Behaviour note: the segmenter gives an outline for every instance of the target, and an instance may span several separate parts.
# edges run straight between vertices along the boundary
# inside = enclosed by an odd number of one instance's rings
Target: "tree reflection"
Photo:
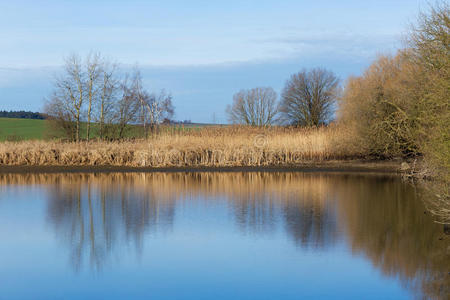
[[[242,231],[260,234],[266,234],[275,231],[277,224],[282,224],[287,235],[301,248],[325,249],[333,245],[338,235],[334,206],[334,202],[329,199],[329,189],[331,177],[323,176],[314,176],[298,173],[274,173],[269,175],[265,173],[243,173],[238,175],[238,187],[230,188],[226,195],[233,208],[236,220]]]
[[[57,236],[69,245],[73,266],[77,271],[86,259],[93,268],[99,269],[112,254],[115,247],[132,246],[140,253],[143,246],[143,236],[148,230],[163,231],[171,227],[174,221],[176,201],[188,198],[190,202],[200,198],[216,201],[225,197],[232,211],[236,223],[242,232],[261,235],[273,233],[279,224],[283,224],[286,233],[297,245],[306,248],[325,249],[333,244],[337,236],[335,211],[332,203],[326,198],[329,178],[325,176],[319,178],[297,174],[280,173],[276,174],[256,173],[239,173],[232,176],[218,173],[168,174],[68,174],[51,178],[46,177],[46,183],[52,182],[48,199],[48,219],[55,229]]]
[[[371,262],[387,276],[400,278],[405,286],[423,293],[425,298],[444,299],[450,294],[450,239],[444,233],[444,226],[434,222],[430,214],[425,208],[423,201],[416,197],[420,194],[414,187],[393,179],[387,179],[374,181],[366,178],[360,178],[357,190],[351,179],[346,178],[347,183],[339,186],[336,191],[340,198],[339,213],[339,220],[347,232],[352,250],[369,258]]]
[[[333,211],[328,207],[320,207],[314,203],[304,203],[300,202],[295,204],[289,204],[284,207],[284,214],[286,225],[286,231],[294,240],[297,244],[304,248],[308,248],[323,249],[333,245],[338,235],[336,218]]]
[[[206,209],[213,203],[222,203],[221,208],[228,209],[232,220],[242,234],[265,235],[284,233],[301,249],[327,250],[334,246],[337,240],[344,240],[355,255],[363,255],[386,276],[400,278],[406,287],[415,290],[425,298],[444,298],[450,293],[450,236],[444,233],[445,227],[434,222],[433,217],[427,212],[417,187],[402,183],[397,177],[381,176],[305,173],[172,173],[62,174],[42,174],[0,175],[0,184],[48,184],[48,220],[54,229],[57,237],[69,247],[74,268],[79,269],[85,261],[98,270],[115,254],[115,249],[130,248],[140,253],[144,246],[144,234],[149,233],[171,233],[177,211],[198,201]]]
[[[172,226],[175,211],[173,199],[160,199],[155,197],[151,190],[137,191],[131,186],[125,185],[113,178],[107,181],[95,181],[96,177],[92,177],[85,175],[71,175],[53,186],[49,191],[48,204],[48,218],[55,230],[58,238],[64,240],[71,250],[71,260],[75,269],[79,270],[86,258],[92,268],[100,269],[108,258],[112,255],[115,247],[131,246],[138,252],[142,251],[144,233],[150,230],[166,230]]]

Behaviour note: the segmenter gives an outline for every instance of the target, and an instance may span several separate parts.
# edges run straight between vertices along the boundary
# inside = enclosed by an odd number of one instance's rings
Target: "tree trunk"
[[[79,116],[77,116],[76,123],[76,142],[79,142],[80,136],[79,138],[80,128],[80,123]]]
[[[100,139],[103,140],[104,132],[103,133],[104,129],[104,101],[103,98],[101,104],[100,121]]]

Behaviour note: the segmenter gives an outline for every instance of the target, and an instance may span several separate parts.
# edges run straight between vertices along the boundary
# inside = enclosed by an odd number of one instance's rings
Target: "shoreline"
[[[154,173],[158,172],[175,173],[216,172],[321,172],[352,173],[372,173],[395,174],[401,174],[401,160],[374,161],[354,160],[347,161],[335,161],[315,162],[293,165],[263,166],[219,166],[215,167],[207,166],[189,166],[177,167],[173,166],[163,167],[134,167],[106,165],[101,166],[81,165],[66,166],[60,165],[0,165],[0,174],[46,173],[140,173]]]

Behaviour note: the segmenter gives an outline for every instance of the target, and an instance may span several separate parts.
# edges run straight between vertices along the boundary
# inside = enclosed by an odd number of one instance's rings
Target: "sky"
[[[145,87],[154,93],[162,89],[171,92],[176,110],[175,119],[199,122],[227,122],[225,107],[231,103],[233,94],[242,89],[271,86],[279,94],[290,75],[305,68],[322,67],[335,72],[343,82],[350,75],[359,75],[377,55],[392,53],[402,45],[402,38],[420,11],[428,7],[426,0],[337,0],[217,1],[139,1],[93,0],[63,1],[14,1],[0,0],[0,110],[21,110],[42,111],[44,100],[51,92],[55,77],[60,72],[65,57],[73,53],[83,56],[90,52],[98,52],[121,65],[124,70],[138,64],[142,71]]]

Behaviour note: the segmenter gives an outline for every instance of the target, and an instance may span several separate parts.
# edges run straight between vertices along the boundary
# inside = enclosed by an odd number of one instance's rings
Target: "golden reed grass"
[[[313,129],[275,128],[225,127],[204,127],[206,128],[187,130],[182,132],[164,131],[147,139],[109,142],[103,141],[80,142],[80,143],[56,141],[34,141],[6,142],[0,143],[0,165],[69,166],[116,166],[139,167],[177,167],[194,166],[217,167],[240,166],[283,166],[337,159],[353,158],[359,154],[349,148],[350,135],[336,127],[326,127]]]

